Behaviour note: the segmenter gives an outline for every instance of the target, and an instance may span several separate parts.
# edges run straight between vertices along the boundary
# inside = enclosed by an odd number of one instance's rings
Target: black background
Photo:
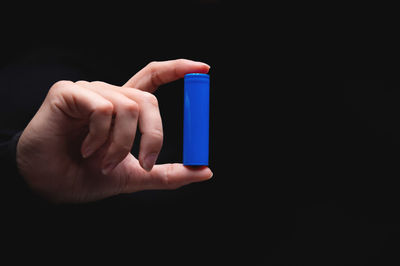
[[[0,71],[2,128],[21,131],[34,114],[52,84],[60,79],[83,80],[101,80],[112,84],[121,85],[149,62],[180,58],[203,61],[211,65],[211,89],[210,164],[215,176],[209,181],[184,187],[174,191],[148,191],[119,196],[88,204],[53,206],[39,203],[28,208],[19,205],[3,215],[3,254],[19,260],[60,263],[124,263],[144,265],[206,264],[273,265],[369,265],[400,262],[397,255],[399,230],[397,179],[398,175],[399,126],[397,122],[399,87],[395,36],[396,16],[385,13],[391,7],[366,9],[362,6],[338,8],[317,6],[265,6],[258,8],[246,2],[236,6],[217,1],[153,2],[146,3],[94,3],[90,5],[63,2],[6,7],[2,10],[1,67]],[[165,131],[164,147],[158,162],[181,161],[182,137],[182,80],[161,87],[157,92]],[[15,199],[11,198],[8,203],[13,206]],[[132,153],[138,153],[136,144]]]

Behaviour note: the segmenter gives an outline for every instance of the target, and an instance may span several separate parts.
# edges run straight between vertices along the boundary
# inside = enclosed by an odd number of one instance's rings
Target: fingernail
[[[203,63],[201,64],[205,65],[209,68],[211,68],[211,66],[206,63],[202,62],[199,63]]]
[[[116,164],[113,162],[107,164],[103,167],[102,171],[103,175],[107,175],[111,170],[115,168]]]
[[[203,63],[204,64],[207,66],[209,67],[207,68],[211,68],[211,66],[209,64]]]
[[[154,165],[158,156],[158,154],[156,153],[152,153],[148,155],[147,155],[144,160],[143,164],[143,168],[147,171],[150,171]]]
[[[92,152],[92,149],[90,147],[86,147],[83,151],[82,154],[83,158],[86,158],[90,156]]]

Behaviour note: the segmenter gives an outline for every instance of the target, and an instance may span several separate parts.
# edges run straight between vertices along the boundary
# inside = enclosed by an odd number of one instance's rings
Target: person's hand
[[[176,60],[150,63],[130,79],[124,86],[120,87],[97,81],[93,82],[80,81],[76,82],[60,81],[53,85],[40,108],[23,132],[17,146],[17,162],[20,173],[33,191],[54,202],[83,202],[92,201],[119,194],[149,189],[173,189],[194,182],[210,179],[213,172],[207,167],[186,167],[179,163],[154,165],[162,146],[163,138],[162,122],[156,97],[152,94],[160,85],[176,80],[191,72],[208,73],[209,66],[200,62],[180,59]],[[138,159],[130,153],[134,140],[137,127],[142,134]]]

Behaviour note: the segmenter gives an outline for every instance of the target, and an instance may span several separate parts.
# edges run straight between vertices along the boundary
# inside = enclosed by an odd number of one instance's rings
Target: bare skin
[[[85,202],[98,200],[114,195],[150,189],[174,189],[193,182],[203,181],[212,177],[212,171],[207,167],[193,168],[184,166],[179,163],[154,165],[162,146],[163,138],[162,122],[156,97],[152,93],[161,85],[181,78],[188,72],[207,73],[210,67],[206,64],[183,59],[160,62],[152,62],[142,69],[121,87],[102,82],[72,81],[59,81],[52,86],[40,108],[23,132],[17,146],[17,163],[20,172],[33,191],[52,202]],[[137,128],[142,134],[138,159],[130,153]]]

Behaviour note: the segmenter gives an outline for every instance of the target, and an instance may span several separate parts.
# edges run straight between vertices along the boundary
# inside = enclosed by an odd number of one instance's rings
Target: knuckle
[[[50,101],[50,103],[51,101],[53,106],[56,106],[64,101],[62,96],[66,94],[72,89],[73,89],[73,84],[75,84],[71,81],[65,80],[60,80],[53,84],[49,90],[47,94],[46,99]]]
[[[131,113],[137,115],[137,114],[139,111],[139,105],[134,101],[128,101],[125,103],[124,104],[123,108],[127,110]]]
[[[146,68],[147,68],[151,71],[152,71],[157,68],[157,67],[159,63],[158,61],[151,61],[151,62],[147,64]]]
[[[151,137],[153,143],[156,142],[161,143],[162,146],[163,138],[163,131],[164,130],[155,128],[149,131],[145,132],[145,134]]]
[[[88,81],[82,80],[77,81],[75,83],[76,85],[85,87],[89,85],[90,83]]]
[[[101,114],[106,115],[112,115],[113,111],[113,107],[114,108],[112,103],[108,101],[104,101],[100,103],[99,103],[97,107],[96,106],[96,111]]]
[[[155,61],[151,62],[146,66],[148,69],[149,74],[150,72],[150,80],[153,87],[155,88],[159,86],[164,83],[159,74],[159,70],[161,62]]]
[[[131,150],[131,145],[127,144],[129,143],[118,141],[119,140],[114,140],[114,144],[116,148],[117,151],[118,149],[118,152],[124,155],[128,154]]]
[[[50,87],[50,92],[55,93],[62,91],[63,91],[67,88],[74,84],[72,81],[64,80],[60,80],[53,84],[51,88]]]
[[[93,81],[89,83],[95,86],[101,86],[105,84],[105,82],[99,81]]]
[[[144,91],[142,94],[142,97],[143,101],[144,101],[152,105],[153,106],[158,107],[158,100],[156,96],[154,94],[147,92]]]
[[[61,81],[56,81],[58,82],[54,83],[53,87],[62,87],[69,86],[73,84],[73,82],[68,80],[59,80]]]
[[[179,58],[181,59],[177,59],[176,62],[179,64],[183,64],[188,62],[188,60],[187,59]]]
[[[173,166],[172,164],[168,164],[162,176],[161,177],[160,181],[163,188],[169,189],[173,189],[173,184],[171,182],[171,177]]]
[[[174,173],[174,164],[170,163],[169,163],[165,169],[163,175],[161,175],[161,179],[160,180],[161,184],[160,184],[164,189],[168,189],[173,190],[171,189],[176,189],[182,186],[181,182],[178,182],[174,181],[173,175]]]

